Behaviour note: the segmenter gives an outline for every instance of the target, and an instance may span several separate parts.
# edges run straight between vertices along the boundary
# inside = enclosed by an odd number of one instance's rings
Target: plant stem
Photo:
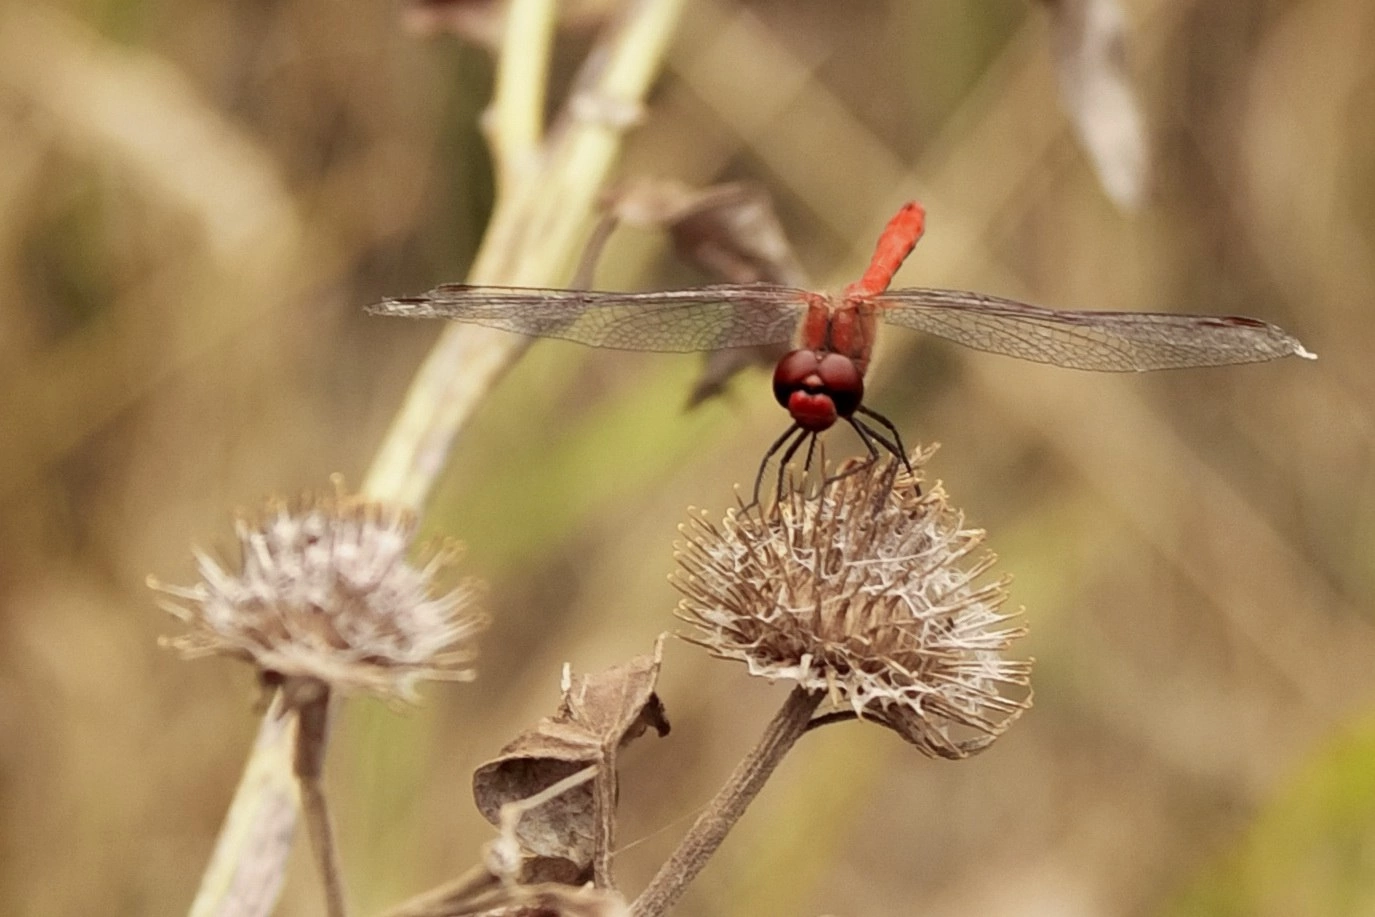
[[[496,208],[469,277],[472,282],[536,286],[554,284],[576,257],[582,229],[591,218],[597,195],[619,151],[627,125],[578,113],[579,106],[567,105],[555,136],[546,138],[538,154],[539,169],[507,171]],[[442,472],[459,432],[495,384],[529,345],[520,337],[486,329],[453,325],[446,327],[417,374],[372,463],[361,491],[371,498],[421,509]],[[265,718],[191,911],[192,917],[267,917],[277,899],[290,843],[277,843],[268,857],[260,841],[265,836],[290,838],[293,815],[282,803],[283,795],[295,793],[285,762],[290,731]],[[685,0],[628,0],[616,22],[592,50],[574,90],[583,98],[607,100],[625,107],[638,106],[659,68]],[[506,106],[542,104],[544,94],[522,75],[510,93],[497,100],[496,120],[529,123],[536,115],[518,115]],[[548,54],[548,44],[507,38],[502,54]],[[251,905],[240,905],[245,885],[254,886]],[[544,72],[545,63],[530,62],[524,74]]]
[[[507,6],[502,51],[498,59],[493,101],[482,122],[497,172],[498,196],[520,184],[521,173],[534,169],[543,128],[551,43],[555,33],[557,10],[555,0],[512,0]]]
[[[768,726],[755,749],[744,759],[645,889],[631,906],[631,917],[658,917],[676,902],[687,886],[704,867],[790,748],[807,730],[808,723],[823,698],[823,692],[810,691],[799,686],[794,689]]]
[[[594,884],[597,889],[616,890],[611,864],[615,840],[615,812],[618,780],[616,759],[617,751],[614,742],[604,750],[593,780],[593,787],[595,802],[595,838],[593,858]]]
[[[460,913],[466,908],[472,912],[476,903],[493,890],[501,888],[501,879],[483,866],[477,866],[470,869],[461,876],[385,911],[381,917],[431,917],[437,915]]]
[[[293,769],[300,785],[301,804],[324,886],[328,917],[346,917],[347,913],[344,896],[342,876],[334,835],[322,782],[323,764],[328,735],[329,691],[322,684],[317,694],[297,706],[298,727]]]
[[[518,182],[503,190],[470,274],[469,283],[539,286],[558,282],[575,261],[600,188],[620,148],[626,125],[593,115],[597,108],[589,99],[622,107],[638,105],[660,64],[684,0],[630,0],[602,41],[590,53],[574,85],[572,104],[567,105],[541,149],[539,170],[520,173]],[[416,375],[404,401],[368,473],[363,490],[369,497],[421,508],[446,464],[459,431],[497,382],[529,346],[526,338],[475,326],[448,324]],[[526,47],[518,40],[509,44],[508,54]]]
[[[265,713],[251,754],[190,911],[191,917],[262,917],[272,912],[285,876],[285,865],[292,843],[298,805],[298,783],[292,776],[291,756],[297,725],[296,718],[286,714],[280,691]]]

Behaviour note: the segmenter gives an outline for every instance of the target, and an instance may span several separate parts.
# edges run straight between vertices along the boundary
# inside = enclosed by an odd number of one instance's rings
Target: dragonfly
[[[910,201],[889,221],[861,278],[836,295],[766,283],[713,285],[666,291],[634,292],[444,284],[422,295],[387,299],[369,308],[369,312],[397,316],[448,319],[525,335],[563,339],[599,348],[662,352],[694,352],[792,343],[793,348],[777,362],[772,382],[774,396],[793,421],[766,453],[755,482],[755,503],[769,462],[778,454],[780,493],[784,470],[805,441],[809,468],[818,435],[843,421],[853,429],[874,461],[882,449],[908,463],[897,426],[864,404],[864,383],[880,322],[923,332],[978,350],[1071,369],[1108,372],[1131,372],[1263,362],[1290,356],[1316,358],[1294,337],[1274,324],[1243,316],[1168,313],[1057,310],[978,292],[930,288],[888,289],[894,275],[925,232],[925,209]]]

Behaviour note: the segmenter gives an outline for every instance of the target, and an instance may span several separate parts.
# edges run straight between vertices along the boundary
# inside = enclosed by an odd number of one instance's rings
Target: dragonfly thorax
[[[788,410],[798,427],[811,432],[819,432],[830,428],[838,419],[850,417],[862,402],[864,388],[862,374],[854,360],[839,353],[805,349],[788,352],[777,364],[773,378],[773,389],[777,401]]]

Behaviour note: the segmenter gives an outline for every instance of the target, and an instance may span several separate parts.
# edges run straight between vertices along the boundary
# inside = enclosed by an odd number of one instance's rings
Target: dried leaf
[[[414,898],[385,912],[385,917],[487,917],[525,915],[544,917],[623,917],[629,912],[624,899],[613,891],[585,887],[579,882],[566,883],[556,879],[536,884],[521,884],[509,881],[492,870],[489,862],[486,868],[476,867],[462,877]]]
[[[515,884],[526,885],[550,884],[580,886],[588,881],[588,869],[567,859],[559,857],[528,856],[521,861],[519,870],[514,877]]]
[[[586,769],[600,767],[620,747],[652,727],[662,736],[670,730],[662,705],[654,691],[661,662],[663,641],[661,636],[652,655],[643,656],[599,674],[568,679],[559,711],[510,743],[499,756],[477,768],[473,780],[475,801],[481,814],[494,824],[501,824],[505,807],[517,805]],[[597,816],[593,783],[586,779],[521,812],[513,831],[523,854],[571,861],[581,870],[589,866],[594,852]]]
[[[624,917],[629,914],[629,909],[624,899],[617,892],[589,887],[571,887],[560,885],[514,887],[505,891],[506,902],[484,910],[457,912],[446,917],[466,917],[471,914],[475,917]]]
[[[1121,208],[1134,211],[1141,201],[1148,178],[1149,162],[1143,121],[1128,74],[1125,19],[1116,0],[1042,0],[1050,11],[1062,101],[1109,197]]]
[[[765,190],[751,184],[725,184],[697,189],[669,180],[641,180],[611,191],[604,200],[609,226],[621,222],[642,228],[664,227],[669,232],[679,257],[709,274],[714,282],[746,283],[765,282],[801,287],[809,285]],[[752,365],[771,366],[789,349],[785,344],[711,352],[706,356],[703,372],[689,397],[688,408],[718,394],[733,375]],[[584,266],[596,257],[605,238],[605,231],[589,250]]]
[[[735,183],[695,189],[674,181],[641,180],[610,192],[603,205],[618,221],[642,228],[665,227],[670,233],[679,257],[713,275],[714,279],[731,283],[766,282],[797,286],[805,285],[806,278],[777,217],[767,192],[755,185]]]
[[[653,654],[640,656],[623,665],[613,667],[600,674],[575,676],[570,679],[556,721],[563,721],[580,728],[596,738],[601,748],[612,749],[625,745],[652,726],[663,737],[670,729],[661,701],[654,692],[661,663],[663,642],[662,636],[657,642]]]
[[[540,727],[508,746],[500,757],[480,767],[474,774],[474,795],[479,811],[494,824],[499,823],[502,805],[524,798],[585,769],[594,757],[587,743],[565,742],[563,736],[551,736],[547,719]],[[516,830],[522,850],[541,856],[565,857],[583,866],[590,864],[593,850],[594,796],[590,786],[585,784],[548,802],[522,819]]]

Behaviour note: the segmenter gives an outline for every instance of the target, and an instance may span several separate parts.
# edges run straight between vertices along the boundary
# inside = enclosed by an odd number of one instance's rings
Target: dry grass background
[[[944,443],[931,467],[999,551],[1032,630],[1037,707],[988,753],[967,763],[928,762],[885,732],[852,724],[806,738],[681,908],[699,914],[1358,914],[1375,912],[1374,487],[1372,445],[1375,333],[1375,9],[1365,0],[1129,0],[1134,68],[1153,137],[1156,177],[1144,209],[1126,218],[1106,200],[1057,103],[1045,15],[1016,0],[975,3],[691,2],[644,125],[629,137],[619,174],[763,183],[818,284],[853,278],[889,212],[914,195],[930,209],[929,233],[899,282],[970,287],[1068,307],[1243,312],[1285,325],[1322,359],[1119,379],[1020,364],[892,333],[870,399],[913,439]],[[227,545],[231,511],[269,494],[324,487],[331,471],[359,481],[435,326],[364,317],[363,304],[464,276],[492,197],[489,163],[475,123],[492,87],[487,55],[451,40],[406,35],[394,4],[284,0],[222,4],[12,4],[0,14],[0,912],[176,914],[190,902],[255,727],[251,674],[227,663],[184,664],[155,646],[168,627],[142,584],[146,573],[188,580],[190,544]],[[463,435],[426,525],[470,544],[465,569],[489,579],[494,617],[475,685],[430,689],[426,707],[399,717],[365,701],[349,708],[330,764],[345,861],[359,913],[368,913],[465,868],[491,831],[471,807],[470,770],[556,701],[560,663],[592,670],[646,650],[672,622],[671,545],[687,504],[723,508],[784,422],[760,375],[739,379],[726,399],[680,413],[697,360],[539,344],[509,376]],[[626,756],[618,871],[627,889],[641,885],[777,703],[780,693],[680,643],[669,647],[662,689],[675,732]],[[625,232],[611,246],[598,285],[651,288],[698,282],[653,235]],[[313,870],[299,856],[281,913],[319,912]],[[554,78],[563,80],[586,36],[567,35]]]

